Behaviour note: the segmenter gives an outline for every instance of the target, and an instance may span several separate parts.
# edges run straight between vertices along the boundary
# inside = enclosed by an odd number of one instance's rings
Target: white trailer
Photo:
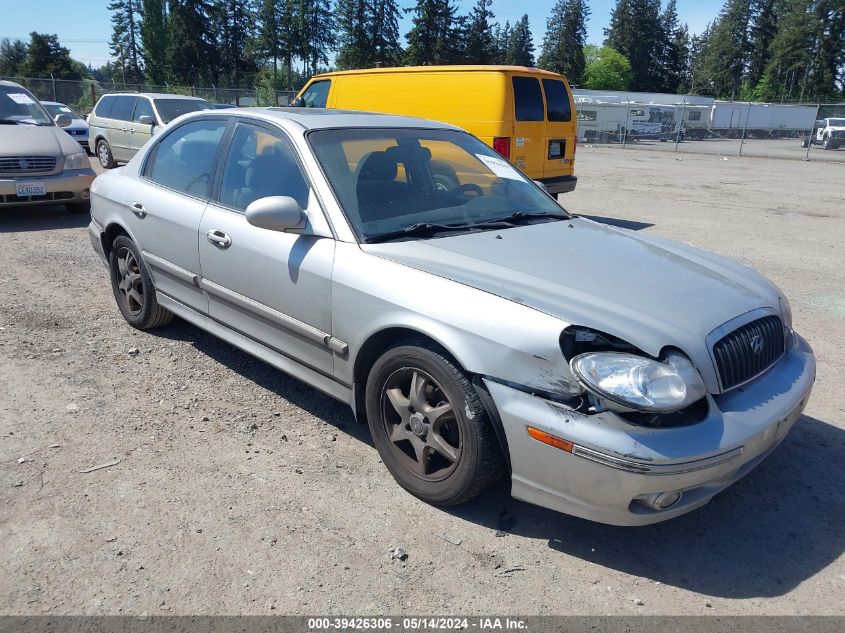
[[[674,111],[673,106],[659,106],[631,103],[611,103],[591,101],[578,101],[576,105],[578,124],[578,140],[584,142],[619,142],[640,139],[659,138],[665,135],[664,129],[666,110]]]
[[[817,106],[730,102],[716,101],[712,107],[710,118],[710,130],[717,134],[730,137],[738,137],[742,135],[742,130],[746,129],[746,137],[769,138],[797,137],[802,133],[806,134],[815,125]]]

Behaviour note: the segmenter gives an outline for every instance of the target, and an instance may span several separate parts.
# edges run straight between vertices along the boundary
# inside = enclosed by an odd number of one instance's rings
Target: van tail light
[[[510,137],[493,137],[493,149],[505,158],[510,160]]]

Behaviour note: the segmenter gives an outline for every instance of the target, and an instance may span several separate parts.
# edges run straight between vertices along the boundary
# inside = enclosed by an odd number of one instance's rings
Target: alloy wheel
[[[117,275],[117,285],[126,308],[133,315],[139,314],[144,307],[144,298],[143,283],[139,264],[134,253],[126,247],[121,247],[116,258],[118,268]]]
[[[406,367],[393,372],[385,382],[382,392],[382,417],[392,450],[406,470],[427,481],[440,481],[450,476],[459,464],[462,452],[462,441],[460,429],[453,406],[440,385],[428,374],[418,368]]]

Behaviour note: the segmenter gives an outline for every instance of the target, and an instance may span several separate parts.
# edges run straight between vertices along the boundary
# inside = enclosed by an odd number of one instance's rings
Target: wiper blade
[[[0,124],[13,125],[17,125],[18,123],[19,122],[13,119],[3,118],[5,119],[0,119]]]
[[[526,220],[531,220],[541,218],[547,218],[563,220],[570,219],[568,215],[559,213],[541,212],[532,212],[516,211],[508,216],[490,221],[493,223],[505,223],[512,224]]]
[[[402,237],[424,236],[436,234],[438,232],[462,230],[469,228],[468,225],[449,225],[429,223],[415,223],[403,229],[392,231],[377,235],[365,238],[365,243],[374,243],[386,241]]]

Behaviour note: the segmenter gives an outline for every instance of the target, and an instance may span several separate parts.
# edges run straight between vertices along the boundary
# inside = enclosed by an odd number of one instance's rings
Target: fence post
[[[630,101],[626,99],[626,119],[625,126],[623,132],[623,148],[627,147],[626,146],[627,137],[629,130],[629,125],[630,105]]]
[[[50,73],[52,88],[53,102],[57,101],[56,94],[56,87],[54,75]]]
[[[677,152],[684,121],[685,109],[686,104],[684,99],[683,101],[681,114],[680,121],[678,125],[678,128],[676,132],[676,139],[674,151]]]
[[[92,81],[91,86],[90,84],[91,94],[91,100],[92,105],[91,107],[93,112],[94,106],[95,106],[97,101],[96,96],[96,83]]]
[[[744,139],[746,134],[747,125],[750,113],[752,103],[749,100],[741,137],[741,141],[739,149],[739,156],[742,156],[742,151],[744,143]]]

